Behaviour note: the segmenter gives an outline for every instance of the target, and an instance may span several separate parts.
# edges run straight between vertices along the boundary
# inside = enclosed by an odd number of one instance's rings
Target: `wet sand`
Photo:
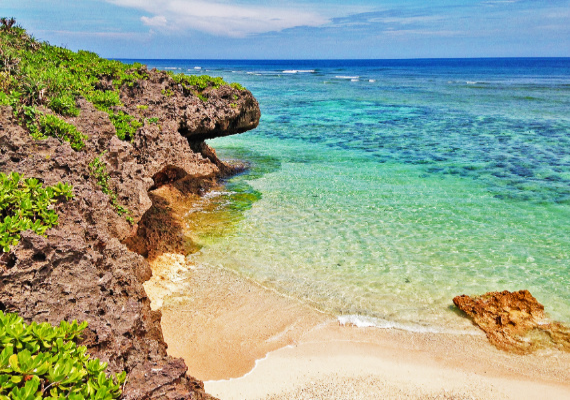
[[[475,327],[467,333],[420,333],[393,329],[363,328],[340,326],[335,316],[322,313],[297,300],[283,296],[225,269],[191,265],[182,254],[164,252],[149,258],[154,277],[144,284],[153,309],[161,309],[163,333],[170,355],[185,358],[189,375],[205,381],[206,391],[224,400],[239,399],[475,399],[570,399],[570,354],[554,350],[542,350],[531,355],[521,356],[498,350],[489,343],[484,334]],[[228,225],[220,222],[220,215],[206,212],[209,203],[204,199],[197,199],[193,202],[171,190],[164,190],[160,193],[168,202],[169,210],[176,210],[175,216],[183,230],[181,239],[193,241],[196,227],[220,229]],[[167,243],[160,248],[184,248]]]
[[[520,356],[498,350],[489,344],[484,334],[475,329],[470,334],[421,333],[398,330],[341,326],[333,316],[321,313],[295,300],[282,296],[223,269],[198,267],[185,264],[183,255],[163,255],[163,265],[152,265],[156,273],[146,286],[155,308],[161,301],[163,333],[171,355],[184,358],[189,368],[189,374],[204,381],[207,392],[223,400],[240,399],[468,399],[570,399],[570,354],[552,350],[543,350],[532,355]],[[168,265],[175,265],[179,272],[174,274]]]

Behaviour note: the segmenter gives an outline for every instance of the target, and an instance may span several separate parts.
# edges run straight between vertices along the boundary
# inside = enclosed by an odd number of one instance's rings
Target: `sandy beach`
[[[296,299],[284,296],[221,267],[192,265],[183,254],[164,252],[149,259],[153,272],[152,279],[145,283],[145,289],[151,300],[151,308],[162,310],[162,327],[169,354],[184,359],[189,368],[188,374],[205,382],[206,391],[222,400],[271,399],[564,399],[570,398],[570,353],[547,349],[523,356],[496,349],[477,327],[451,333],[412,332],[398,329],[362,328],[349,325],[341,326],[336,316],[323,313]],[[183,235],[191,242],[196,240],[195,226],[217,226],[216,213],[201,213],[209,201],[185,199],[175,192],[162,191],[162,195],[176,212],[175,217],[181,221],[185,218]],[[456,318],[468,318],[458,313]]]
[[[394,329],[362,328],[340,325],[334,316],[323,314],[293,299],[284,297],[223,269],[188,266],[181,255],[166,254],[158,258],[164,262],[161,267],[154,263],[155,275],[146,285],[153,302],[160,293],[163,316],[162,325],[170,355],[185,358],[191,375],[205,381],[206,391],[222,400],[241,399],[563,399],[570,398],[570,354],[552,350],[543,350],[532,355],[522,356],[501,351],[489,344],[484,334],[476,329],[462,334],[440,333],[419,333]],[[184,278],[173,279],[173,274]],[[169,266],[176,265],[174,272]]]

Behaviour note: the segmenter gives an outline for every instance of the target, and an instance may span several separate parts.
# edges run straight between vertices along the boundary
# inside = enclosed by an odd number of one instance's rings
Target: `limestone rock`
[[[497,348],[522,354],[531,352],[540,348],[553,347],[570,352],[570,328],[560,323],[551,321],[545,316],[544,306],[535,299],[527,289],[516,292],[492,292],[479,296],[472,297],[465,295],[458,296],[453,299],[454,304],[472,318],[475,324],[483,330],[489,339]]]
[[[136,235],[153,203],[152,190],[166,184],[173,184],[183,192],[201,193],[214,183],[223,165],[202,141],[206,138],[242,132],[256,126],[259,120],[259,108],[251,93],[227,87],[209,91],[207,103],[177,87],[170,76],[158,71],[149,71],[149,79],[120,89],[125,111],[135,115],[138,111],[144,124],[128,142],[119,140],[107,114],[97,110],[84,99],[77,99],[80,116],[66,119],[89,137],[82,151],[73,151],[68,143],[52,138],[36,141],[15,121],[10,107],[0,107],[0,171],[7,173],[14,171],[38,178],[46,185],[62,182],[72,184],[75,196],[72,200],[57,205],[59,225],[47,231],[46,237],[23,231],[20,243],[8,253],[0,254],[0,310],[19,313],[26,321],[58,323],[61,319],[87,321],[89,325],[83,336],[83,343],[93,355],[108,363],[110,372],[127,371],[129,377],[124,392],[126,399],[210,399],[200,382],[187,376],[184,361],[168,357],[160,325],[161,312],[152,310],[142,284],[152,276],[148,263],[142,255],[129,250],[124,243]],[[111,186],[120,204],[130,210],[134,225],[118,214],[89,171],[89,163],[99,156],[106,164]],[[161,90],[170,87],[173,96],[165,96]],[[158,123],[149,123],[148,118],[158,119]]]

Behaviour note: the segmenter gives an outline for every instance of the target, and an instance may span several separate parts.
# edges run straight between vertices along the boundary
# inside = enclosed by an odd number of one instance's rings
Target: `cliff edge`
[[[127,371],[128,377],[123,393],[125,399],[209,399],[201,382],[187,376],[184,361],[168,357],[160,326],[161,313],[152,311],[142,284],[151,277],[151,270],[143,255],[147,254],[144,224],[139,223],[153,204],[151,192],[164,185],[174,185],[185,193],[200,193],[208,189],[220,175],[229,173],[232,169],[216,159],[215,152],[204,143],[205,139],[244,132],[257,126],[260,116],[258,103],[250,92],[240,87],[223,84],[208,86],[198,92],[168,73],[139,67],[140,78],[118,86],[116,81],[102,78],[97,84],[102,91],[114,91],[120,95],[120,104],[112,106],[112,114],[99,109],[83,97],[75,97],[76,115],[60,117],[86,136],[82,150],[73,149],[70,143],[57,137],[34,138],[22,123],[16,109],[8,105],[0,105],[0,172],[15,172],[39,179],[46,186],[62,182],[73,185],[74,199],[56,204],[60,222],[43,236],[29,231],[22,232],[19,243],[8,252],[0,253],[0,310],[16,312],[27,321],[58,323],[62,320],[89,321],[82,342],[93,356],[109,363],[109,372]],[[113,115],[129,115],[141,122],[126,140],[119,139]],[[39,101],[37,109],[47,115],[54,113]],[[102,188],[101,179],[106,180],[110,191]]]

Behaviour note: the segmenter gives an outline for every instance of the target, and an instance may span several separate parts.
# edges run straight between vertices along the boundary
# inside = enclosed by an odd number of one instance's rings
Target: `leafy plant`
[[[229,85],[220,77],[213,77],[206,75],[192,75],[176,74],[170,71],[169,74],[176,83],[181,85],[187,89],[196,89],[202,91],[209,87],[218,88],[223,85]]]
[[[37,324],[35,321],[28,325],[17,314],[0,312],[0,400],[36,400],[45,398],[78,400],[83,399],[109,400],[119,398],[122,393],[122,386],[126,380],[126,372],[111,376],[106,374],[107,363],[102,363],[97,359],[91,359],[85,346],[78,346],[76,341],[87,326],[87,322],[82,323],[61,321],[58,328],[46,323]]]
[[[197,96],[201,101],[207,102],[208,98],[203,93],[204,90],[210,87],[216,89],[224,85],[229,85],[220,77],[213,77],[205,75],[192,75],[176,74],[172,72],[167,73],[172,77],[173,81],[181,86],[186,93],[191,93]]]
[[[3,105],[10,105],[16,109],[16,114],[21,115],[23,107],[46,106],[56,113],[65,116],[77,116],[79,112],[74,99],[81,96],[93,102],[97,108],[111,114],[116,113],[110,107],[122,105],[119,99],[118,90],[122,85],[132,86],[139,80],[148,78],[146,68],[137,63],[130,65],[115,61],[101,58],[94,53],[83,51],[75,52],[45,43],[39,43],[22,29],[11,26],[0,31],[0,88],[4,94],[0,100]],[[99,90],[96,85],[103,79],[111,80],[116,88],[112,90]],[[21,119],[25,127],[33,126],[27,120]],[[11,20],[4,21],[9,25]],[[122,129],[117,129],[119,135]]]
[[[159,122],[159,118],[157,117],[153,117],[149,118],[146,118],[146,119],[149,123],[156,124]]]
[[[174,94],[171,89],[162,89],[161,92],[162,95],[166,97],[170,97]]]
[[[241,91],[246,90],[246,88],[240,84],[238,83],[232,83],[229,85],[233,88]]]
[[[59,114],[66,116],[79,116],[79,110],[76,106],[75,100],[72,96],[63,94],[59,96],[52,98],[49,104],[49,108]]]
[[[128,114],[121,111],[109,113],[109,117],[115,126],[117,135],[121,140],[127,140],[132,138],[134,134],[143,124],[137,119]]]
[[[76,116],[80,113],[75,101],[78,97],[83,97],[94,104],[97,109],[107,113],[115,127],[118,137],[128,141],[143,124],[139,119],[118,108],[123,106],[120,99],[120,89],[125,86],[134,87],[139,81],[148,79],[148,71],[141,63],[127,64],[117,61],[100,58],[97,54],[87,51],[74,52],[67,49],[40,42],[26,33],[24,29],[16,25],[14,19],[0,18],[0,105],[11,105],[23,126],[28,129],[34,138],[40,139],[52,132],[61,138],[68,137],[73,146],[81,148],[81,140],[71,128],[65,128],[50,117],[44,117],[43,129],[37,112],[34,119],[26,118],[25,107],[39,108],[43,106],[62,116]],[[208,88],[217,88],[228,84],[221,78],[169,73],[175,83],[180,85],[185,92],[194,94],[204,101],[208,100],[203,91]],[[170,97],[175,95],[171,87],[162,90],[163,96]],[[231,84],[235,89],[244,90],[240,84]]]
[[[117,199],[117,195],[113,189],[111,189],[109,182],[110,177],[107,171],[106,165],[101,159],[104,153],[102,153],[99,157],[95,157],[93,161],[89,165],[89,169],[92,176],[96,179],[98,184],[101,188],[102,192],[108,195],[110,199],[111,203],[116,210],[119,215],[126,215],[126,220],[132,224],[134,222],[133,218],[129,216],[129,210],[126,208],[120,205]]]
[[[71,146],[74,150],[81,150],[85,145],[84,141],[88,138],[87,136],[78,131],[76,127],[62,120],[56,116],[48,114],[42,114],[39,119],[39,124],[41,132],[45,135],[55,137],[61,140],[69,142]]]
[[[121,105],[120,97],[117,89],[112,91],[93,91],[87,94],[87,100],[91,101],[97,109],[103,111],[107,111],[112,107]]]
[[[70,200],[73,196],[72,185],[61,183],[44,188],[41,182],[34,178],[24,179],[23,175],[13,172],[9,175],[0,172],[0,222],[0,251],[9,252],[11,247],[17,245],[20,239],[20,231],[31,230],[40,235],[44,235],[48,229],[58,224],[58,216],[52,206],[60,199]]]

